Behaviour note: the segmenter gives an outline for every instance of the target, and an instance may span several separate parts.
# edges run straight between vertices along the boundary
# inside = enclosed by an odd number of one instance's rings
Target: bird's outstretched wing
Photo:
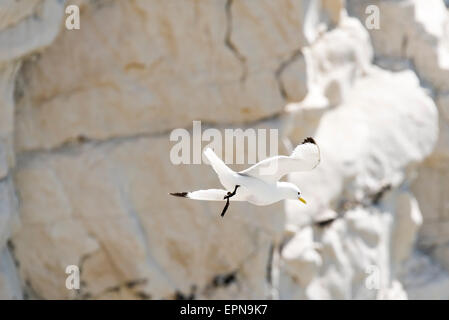
[[[228,185],[227,181],[229,177],[233,175],[234,173],[215,153],[211,148],[207,148],[204,152],[204,154],[212,167],[217,174],[220,181],[222,185],[226,187]]]
[[[265,159],[245,170],[238,173],[240,174],[255,177],[265,181],[269,183],[273,183],[277,181],[285,175],[291,172],[306,171],[312,170],[314,168],[320,163],[320,153],[319,148],[314,139],[309,137],[304,140],[302,144],[298,145],[294,150],[290,156],[276,156]]]
[[[227,195],[227,191],[222,189],[208,189],[204,190],[199,190],[190,192],[170,193],[170,195],[196,200],[217,201],[225,201],[224,197]],[[229,200],[234,201],[244,201],[246,200],[239,196],[237,192],[236,196],[229,198]]]

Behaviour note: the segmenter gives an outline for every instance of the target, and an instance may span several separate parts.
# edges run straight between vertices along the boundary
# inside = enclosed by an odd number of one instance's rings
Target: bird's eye
[[[298,192],[298,197],[300,194],[300,192]]]

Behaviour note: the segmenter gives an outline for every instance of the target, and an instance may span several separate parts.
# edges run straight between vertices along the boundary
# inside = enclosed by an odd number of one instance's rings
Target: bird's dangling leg
[[[224,206],[223,210],[221,214],[221,216],[222,218],[225,214],[229,206],[229,198],[227,198],[226,201],[225,208]]]
[[[234,190],[231,194],[231,192],[228,192],[224,199],[226,199],[226,203],[224,208],[221,214],[221,216],[222,218],[225,214],[229,206],[229,205],[230,200],[228,199],[235,195],[238,187],[240,187],[240,185],[236,185]]]

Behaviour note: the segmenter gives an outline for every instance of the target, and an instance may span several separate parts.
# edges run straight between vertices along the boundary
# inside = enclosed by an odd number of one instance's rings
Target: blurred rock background
[[[0,5],[0,299],[175,299],[449,299],[449,12],[443,0],[368,0],[215,0],[211,1],[103,0],[1,0]],[[289,201],[264,208],[235,203],[223,220],[219,217],[221,204],[170,199],[168,192],[218,186],[218,180],[209,165],[173,165],[170,161],[170,132],[177,128],[191,129],[193,120],[201,120],[205,128],[279,128],[282,154],[307,136],[313,136],[321,147],[322,161],[316,170],[287,177],[302,189],[308,206]],[[71,3],[80,6],[81,30],[65,29],[65,7]],[[80,266],[81,290],[66,290],[66,265]],[[379,7],[379,29],[367,29],[368,5]]]

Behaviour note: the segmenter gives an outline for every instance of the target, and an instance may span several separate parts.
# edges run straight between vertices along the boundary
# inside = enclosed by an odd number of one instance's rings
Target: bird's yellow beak
[[[306,200],[301,197],[298,198],[302,203],[307,204],[307,202],[305,201]]]

